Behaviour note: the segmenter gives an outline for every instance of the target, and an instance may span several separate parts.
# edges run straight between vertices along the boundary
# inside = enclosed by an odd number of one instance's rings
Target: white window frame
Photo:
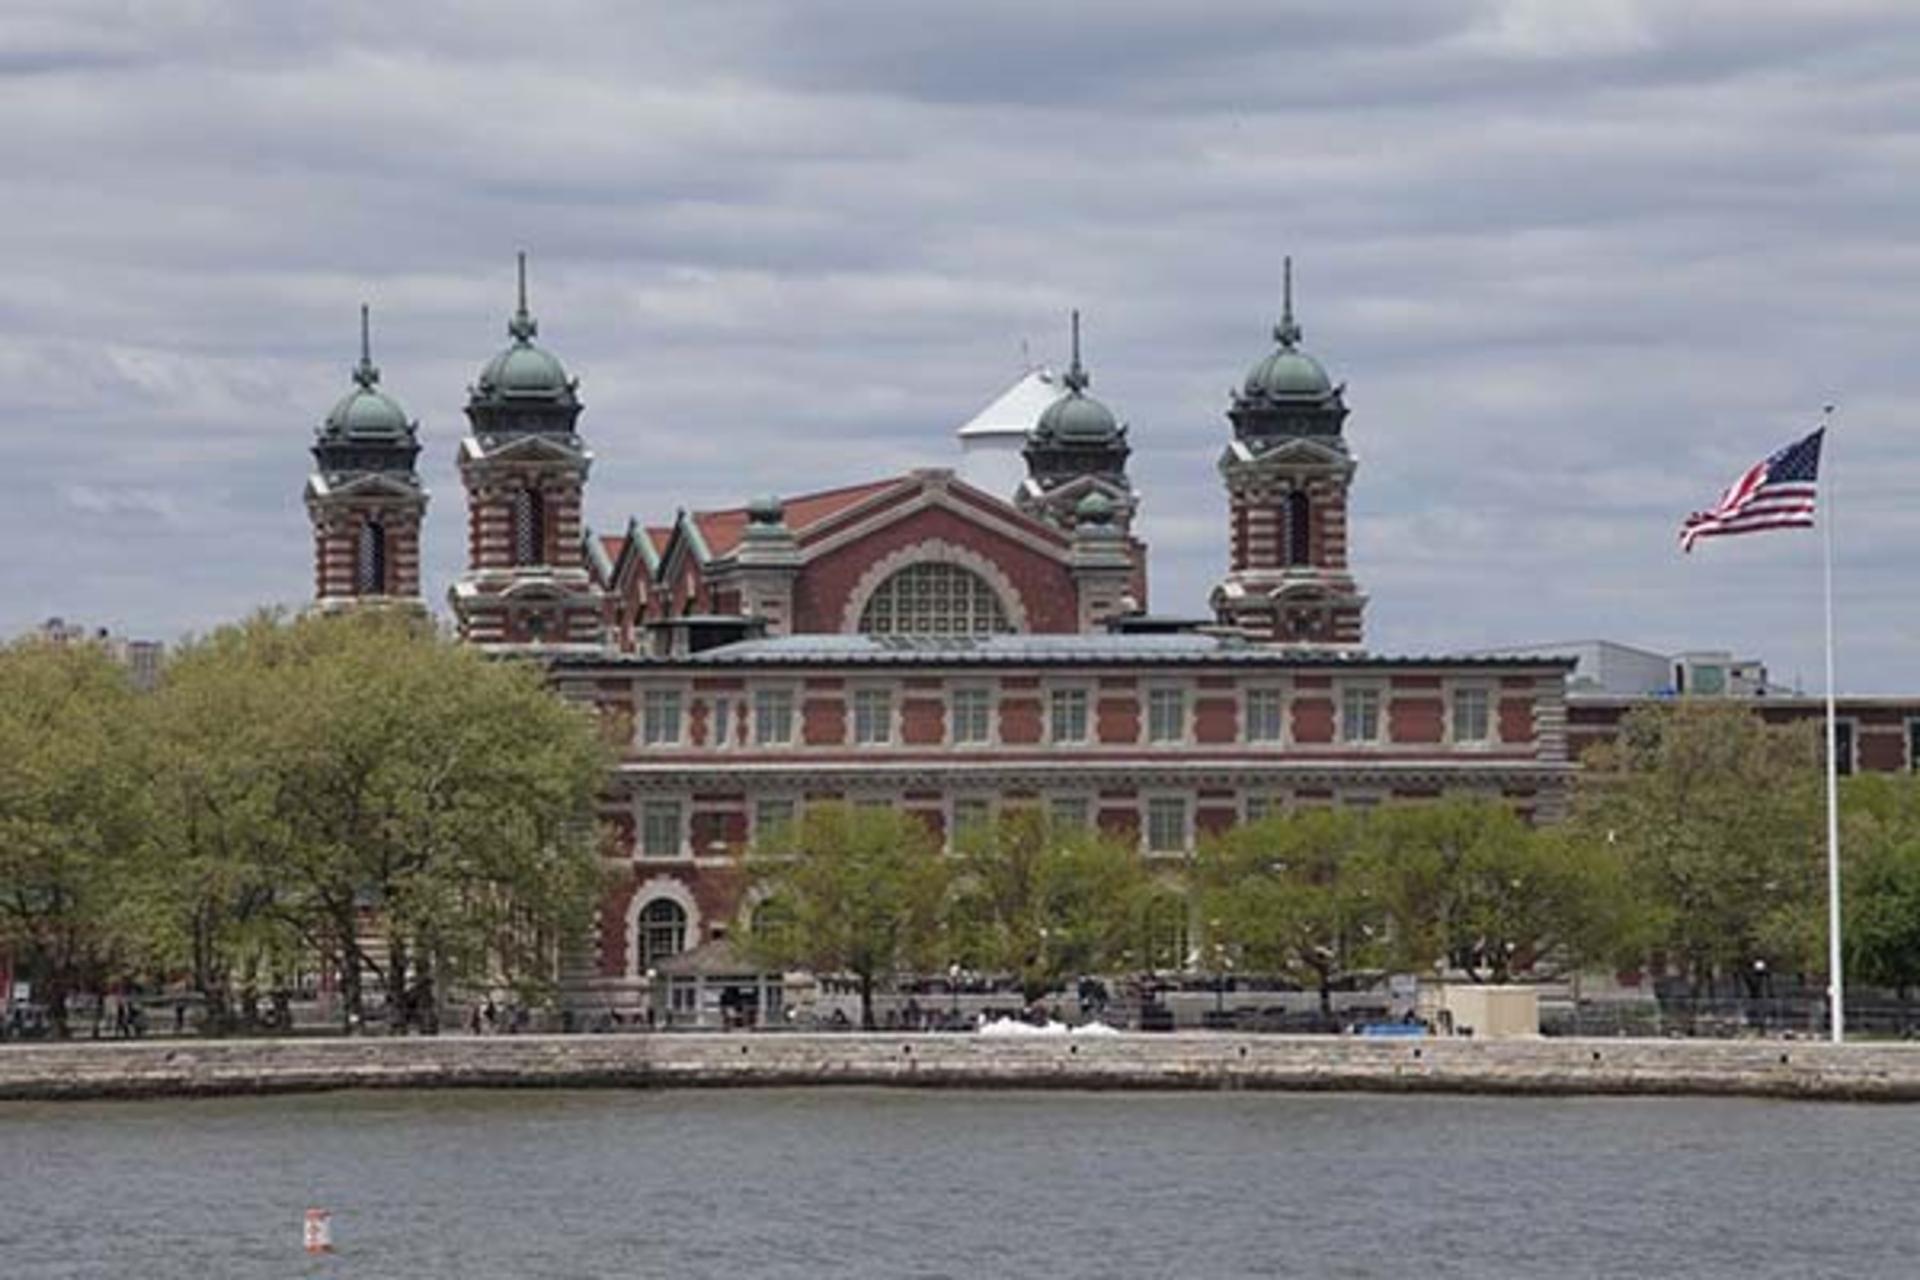
[[[689,856],[690,805],[685,797],[671,796],[650,796],[640,799],[636,833],[636,857],[644,861],[657,862],[684,859]],[[674,807],[677,830],[672,852],[656,853],[649,850],[649,810],[669,805]]]
[[[1095,699],[1091,688],[1084,684],[1049,685],[1045,690],[1046,744],[1053,746],[1086,746],[1095,741]],[[1063,738],[1057,733],[1057,719],[1055,711],[1055,699],[1062,696],[1077,696],[1079,700],[1081,733],[1077,737]]]
[[[1094,829],[1097,824],[1097,807],[1095,797],[1083,792],[1052,793],[1046,797],[1046,810],[1048,822],[1056,827]],[[1064,805],[1073,805],[1083,811],[1080,817],[1064,822],[1057,810]]]
[[[1245,686],[1242,691],[1241,720],[1242,729],[1241,738],[1245,745],[1258,748],[1269,748],[1285,746],[1289,740],[1288,723],[1289,701],[1286,688],[1283,684],[1262,683]],[[1253,710],[1256,697],[1270,697],[1274,700],[1276,715],[1276,733],[1270,737],[1255,737],[1253,733],[1254,721]]]
[[[684,744],[687,729],[688,709],[685,689],[675,686],[652,685],[641,690],[639,722],[636,730],[639,746],[656,750],[677,748]],[[655,699],[672,700],[673,735],[656,737],[654,733],[653,705]]]
[[[1484,748],[1492,746],[1497,740],[1497,700],[1494,690],[1485,683],[1463,682],[1449,686],[1446,697],[1447,740],[1454,745],[1469,748]],[[1462,694],[1479,694],[1483,700],[1484,732],[1478,737],[1462,737],[1458,701]]]
[[[707,699],[708,711],[708,742],[711,749],[722,751],[735,749],[737,742],[738,717],[742,714],[743,695],[737,691],[724,691],[710,694]]]
[[[946,806],[946,826],[948,848],[953,848],[962,830],[961,811],[963,806],[970,808],[978,807],[983,812],[979,820],[984,826],[991,827],[996,815],[994,796],[986,793],[967,793],[950,797]]]
[[[1254,789],[1243,794],[1241,814],[1243,823],[1250,824],[1272,817],[1287,814],[1291,809],[1291,797],[1284,791],[1276,789]]]
[[[1148,684],[1144,691],[1145,713],[1144,717],[1145,741],[1149,744],[1159,746],[1172,746],[1189,744],[1192,738],[1193,700],[1191,692],[1185,685],[1165,683]],[[1163,735],[1156,730],[1156,701],[1170,696],[1178,699],[1177,731],[1169,735]]]
[[[750,831],[749,836],[749,846],[758,847],[768,831],[781,824],[767,821],[762,809],[769,805],[785,805],[789,813],[784,822],[790,826],[799,820],[801,813],[801,804],[798,797],[789,795],[763,795],[754,797],[750,803],[749,812]]]
[[[1384,742],[1386,698],[1379,683],[1358,682],[1339,685],[1336,705],[1337,725],[1337,741],[1344,745],[1378,746]],[[1371,736],[1360,737],[1349,734],[1348,697],[1364,694],[1371,695],[1373,728]]]
[[[795,742],[800,710],[800,698],[793,686],[781,684],[755,685],[750,691],[752,726],[751,744],[759,748],[777,748],[791,746]],[[771,737],[765,735],[762,720],[763,714],[762,697],[776,697],[784,699],[785,736]]]
[[[994,689],[990,686],[978,684],[963,684],[951,687],[947,692],[946,719],[946,737],[949,745],[968,748],[990,747],[998,740],[998,707]],[[984,702],[984,714],[981,725],[982,736],[962,739],[957,731],[960,720],[958,715],[959,701],[963,696],[969,698],[978,697]]]
[[[899,740],[899,719],[901,712],[901,700],[896,689],[891,685],[856,685],[846,690],[847,740],[858,749],[884,749],[893,747]],[[885,715],[880,726],[884,733],[883,737],[863,738],[861,732],[863,720],[862,701],[876,697],[885,699],[886,706]]]
[[[1142,795],[1140,803],[1140,846],[1144,855],[1162,857],[1189,855],[1194,846],[1195,805],[1193,796],[1185,793],[1162,793]],[[1166,849],[1154,848],[1154,810],[1156,805],[1164,805],[1178,803],[1182,809],[1182,833],[1178,847]]]

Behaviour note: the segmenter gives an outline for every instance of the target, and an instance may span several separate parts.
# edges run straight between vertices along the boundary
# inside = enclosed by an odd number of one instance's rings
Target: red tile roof
[[[785,518],[789,529],[799,536],[811,527],[901,483],[903,477],[895,476],[876,481],[796,496],[784,500]],[[710,552],[717,557],[727,556],[737,547],[748,525],[745,506],[712,511],[696,512],[692,516]]]

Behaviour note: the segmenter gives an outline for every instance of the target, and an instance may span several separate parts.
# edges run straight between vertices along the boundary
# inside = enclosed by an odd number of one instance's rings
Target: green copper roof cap
[[[783,536],[786,532],[784,525],[784,505],[776,495],[762,495],[749,501],[745,508],[748,524],[745,536],[750,538],[761,537]]]
[[[371,361],[369,309],[363,304],[361,311],[362,348],[360,359],[353,371],[354,389],[338,400],[326,416],[319,432],[321,437],[337,441],[372,444],[388,443],[409,444],[414,440],[415,427],[400,404],[378,388],[379,370]]]
[[[1114,517],[1114,505],[1108,497],[1096,490],[1086,494],[1076,506],[1075,513],[1079,522],[1090,525],[1102,525],[1111,523]]]
[[[538,333],[538,323],[528,309],[526,283],[526,254],[518,254],[518,306],[506,326],[513,343],[490,360],[480,372],[474,390],[475,400],[494,400],[571,402],[577,387],[557,358],[531,341]]]
[[[1103,403],[1084,394],[1092,379],[1080,361],[1080,313],[1074,310],[1071,322],[1072,344],[1070,365],[1062,380],[1068,390],[1042,413],[1031,433],[1031,440],[1082,446],[1112,445],[1124,433],[1115,416]]]
[[[1294,316],[1292,290],[1291,257],[1284,259],[1282,319],[1272,333],[1280,347],[1252,366],[1243,384],[1243,394],[1249,397],[1276,399],[1323,399],[1334,391],[1332,380],[1315,359],[1297,348],[1303,333]]]

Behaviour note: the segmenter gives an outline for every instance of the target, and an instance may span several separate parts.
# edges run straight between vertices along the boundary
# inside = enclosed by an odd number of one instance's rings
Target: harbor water
[[[323,1276],[463,1280],[599,1277],[1347,1276],[1628,1277],[1910,1276],[1920,1272],[1920,1233],[1909,1210],[1920,1192],[1920,1108],[1701,1099],[1567,1099],[1255,1094],[1150,1094],[794,1089],[788,1090],[361,1093],[129,1103],[0,1104],[0,1275],[16,1280]],[[302,1248],[304,1214],[329,1211],[334,1253],[310,1256]]]

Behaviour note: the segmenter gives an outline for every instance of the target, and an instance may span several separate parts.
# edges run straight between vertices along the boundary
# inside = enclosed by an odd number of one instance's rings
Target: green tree
[[[1849,978],[1894,990],[1904,1005],[1920,980],[1920,779],[1913,776],[1865,775],[1848,779],[1843,790],[1843,856],[1844,960]]]
[[[800,818],[756,850],[749,866],[756,896],[778,908],[759,913],[778,923],[755,930],[750,920],[743,932],[746,952],[761,964],[852,976],[859,986],[862,1027],[873,1028],[873,996],[877,985],[903,972],[928,969],[937,963],[948,868],[924,822],[899,810],[833,804],[809,806]]]
[[[1282,973],[1317,991],[1322,1012],[1331,1015],[1333,986],[1342,976],[1377,963],[1381,953],[1383,915],[1361,858],[1364,845],[1363,818],[1349,811],[1319,808],[1263,819],[1203,842],[1194,866],[1207,945],[1234,957],[1242,970]]]
[[[204,1001],[206,1029],[214,1033],[252,1025],[260,991],[281,986],[297,962],[301,934],[288,920],[272,870],[289,858],[292,834],[280,797],[289,723],[282,685],[261,652],[281,639],[274,618],[264,615],[186,646],[171,658],[162,686],[144,704],[154,761],[142,797],[143,856],[134,890],[153,906],[145,916],[151,943],[168,971],[183,972]]]
[[[1368,873],[1391,922],[1389,956],[1397,967],[1418,971],[1440,962],[1478,981],[1503,983],[1544,963],[1577,971],[1583,964],[1635,954],[1640,945],[1639,915],[1624,863],[1611,847],[1532,828],[1503,803],[1465,799],[1396,806],[1373,814],[1367,823]]]
[[[175,935],[208,954],[195,979],[217,985],[259,955],[282,955],[292,939],[340,973],[346,1025],[362,1021],[364,975],[382,980],[393,1025],[432,1028],[438,1003],[454,988],[505,983],[529,1001],[550,993],[556,953],[584,936],[600,886],[594,806],[611,758],[590,715],[556,697],[532,665],[491,660],[437,636],[425,620],[394,612],[280,619],[263,616],[192,646],[174,665],[159,703],[166,733],[182,743],[182,759],[162,774],[155,862],[174,882]],[[222,736],[219,723],[244,716]]]
[[[1822,922],[1821,744],[1813,725],[1776,726],[1735,702],[1682,702],[1638,709],[1625,716],[1616,739],[1588,751],[1578,787],[1572,833],[1575,838],[1614,849],[1647,902],[1649,940],[1696,981],[1753,973],[1756,960],[1776,972],[1804,972],[1819,965]]]
[[[67,1035],[70,998],[144,967],[140,899],[126,891],[137,865],[137,807],[146,748],[133,710],[137,694],[101,648],[90,644],[59,646],[31,639],[0,650],[0,947],[11,951],[62,1036]]]
[[[1149,881],[1143,862],[1132,847],[1086,827],[1059,827],[1036,810],[1021,809],[959,834],[953,889],[946,916],[954,958],[976,969],[1014,976],[1028,1002],[1057,989],[1067,977],[1117,969],[1142,931]]]

